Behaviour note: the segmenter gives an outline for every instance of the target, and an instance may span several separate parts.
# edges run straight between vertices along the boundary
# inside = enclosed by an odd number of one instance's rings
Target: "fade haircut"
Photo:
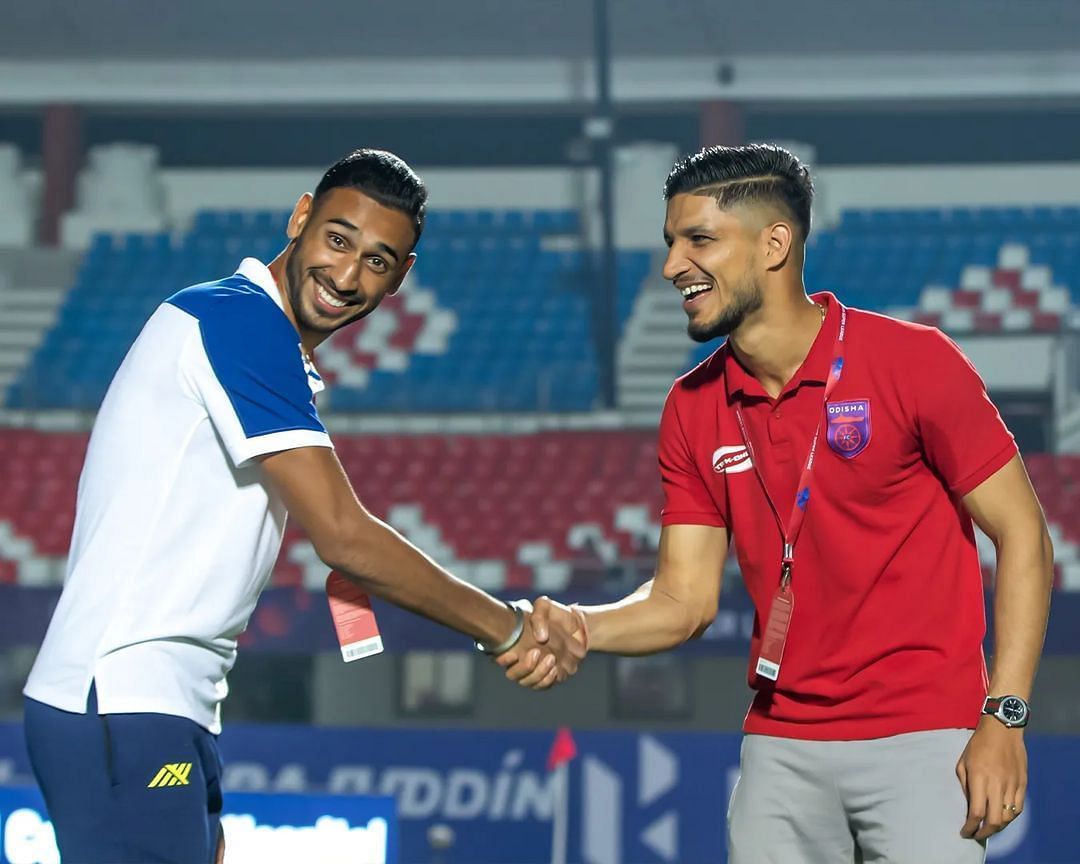
[[[789,150],[771,144],[752,144],[736,147],[712,146],[677,161],[665,181],[664,196],[666,202],[676,195],[686,193],[712,196],[720,209],[726,210],[741,204],[757,204],[772,207],[790,219],[799,230],[804,242],[810,233],[813,186],[809,171]]]
[[[381,205],[404,213],[412,220],[415,230],[414,245],[419,239],[423,231],[428,193],[424,182],[405,161],[389,151],[363,148],[352,151],[328,169],[316,188],[313,196],[316,201],[327,192],[335,188],[354,188]]]

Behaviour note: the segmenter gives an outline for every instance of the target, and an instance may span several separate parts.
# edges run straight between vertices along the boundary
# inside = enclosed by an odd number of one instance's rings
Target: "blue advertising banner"
[[[338,651],[325,595],[300,588],[272,588],[264,592],[247,630],[240,638],[241,651],[301,654]],[[56,590],[0,584],[0,646],[40,644],[59,594]],[[680,648],[679,653],[746,656],[755,617],[747,594],[740,590],[723,594],[718,615],[703,637]],[[374,603],[387,651],[461,649],[469,644],[461,635],[377,599]],[[1080,592],[1057,591],[1054,596],[1044,654],[1080,654]],[[585,603],[606,603],[614,599],[609,595],[577,595],[561,599]],[[987,614],[989,620],[990,600],[987,596]],[[992,634],[988,634],[987,647],[991,644]]]
[[[563,804],[556,776],[546,771],[546,760],[554,735],[543,731],[340,729],[231,725],[220,741],[226,765],[227,810],[262,813],[240,796],[255,792],[286,796],[329,795],[328,801],[347,802],[360,795],[394,798],[400,825],[400,864],[545,864],[551,860],[552,819]],[[726,805],[737,777],[739,735],[611,731],[575,733],[578,755],[569,765],[568,811],[568,864],[722,864],[726,857]],[[1080,738],[1029,737],[1030,783],[1026,810],[1008,830],[990,841],[988,861],[996,864],[1075,864],[1077,856],[1070,830],[1080,798]],[[0,782],[23,783],[31,779],[19,727],[0,724]],[[298,809],[295,798],[283,798],[274,818],[290,818],[293,825],[313,825],[315,813]],[[445,849],[432,849],[430,837],[437,836]]]
[[[301,861],[325,862],[342,861],[351,864],[396,864],[399,860],[395,804],[390,798],[244,793],[229,794],[222,820],[227,839],[228,864],[294,864]],[[53,829],[39,791],[33,786],[0,787],[0,864],[61,864]]]

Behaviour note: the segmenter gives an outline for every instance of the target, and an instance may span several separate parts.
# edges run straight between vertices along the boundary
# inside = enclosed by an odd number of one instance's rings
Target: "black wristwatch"
[[[1026,726],[1029,722],[1030,712],[1030,706],[1023,698],[1013,695],[1008,695],[1000,697],[986,697],[981,714],[993,716],[1006,726],[1010,728]]]

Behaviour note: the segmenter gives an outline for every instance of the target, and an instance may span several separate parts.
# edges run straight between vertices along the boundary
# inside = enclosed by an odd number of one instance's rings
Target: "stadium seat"
[[[465,578],[480,572],[486,587],[533,587],[536,574],[543,573],[548,588],[571,572],[575,561],[587,554],[575,540],[584,530],[621,555],[656,547],[660,493],[652,432],[621,431],[462,436],[336,436],[337,453],[365,503]],[[76,487],[88,436],[0,429],[0,472],[7,480],[0,491],[0,579],[39,582],[43,566],[59,580],[73,525]],[[326,573],[301,532],[290,526],[274,577],[275,585],[320,584]]]
[[[661,503],[653,431],[599,431],[500,435],[335,436],[337,451],[363,502],[452,569],[488,587],[551,590],[596,573],[597,560],[608,564],[636,555],[652,556],[659,538],[658,514]],[[0,581],[55,585],[61,576],[73,524],[76,491],[87,435],[0,429],[0,474],[6,478],[0,490]],[[1080,504],[1080,455],[1032,455],[1024,460],[1048,516],[1055,542],[1059,588],[1080,591],[1080,523],[1074,518]],[[274,574],[274,584],[320,587],[326,571],[300,530],[290,524]],[[984,560],[988,579],[993,567],[992,547]]]
[[[386,411],[572,411],[592,408],[598,389],[595,353],[590,336],[586,257],[561,242],[580,231],[576,211],[457,210],[430,212],[414,273],[402,293],[386,300],[379,314],[339,333],[320,348],[315,361],[331,387],[326,402],[339,410]],[[9,386],[4,401],[7,407],[96,409],[115,370],[146,319],[163,299],[186,285],[230,274],[245,254],[269,261],[283,245],[286,210],[234,210],[197,212],[187,233],[98,233],[91,238],[75,282],[56,321],[19,377]],[[620,327],[626,323],[651,263],[648,252],[619,252],[617,314]],[[118,161],[137,161],[149,173],[154,160],[138,149],[106,148],[96,155],[93,170],[108,173]],[[543,246],[552,237],[560,240],[556,249]]]
[[[808,244],[805,275],[808,290],[833,290],[846,304],[941,327],[952,333],[1049,332],[1080,325],[1080,207],[958,207],[954,208],[854,209],[844,210],[835,229],[813,233]],[[715,350],[717,343],[687,347],[689,369]]]

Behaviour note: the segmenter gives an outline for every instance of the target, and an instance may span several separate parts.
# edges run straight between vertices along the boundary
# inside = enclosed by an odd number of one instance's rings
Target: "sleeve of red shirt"
[[[717,503],[701,475],[679,415],[678,398],[678,385],[668,394],[660,424],[659,447],[659,462],[664,498],[661,525],[687,524],[726,527],[727,523]]]
[[[917,426],[927,460],[955,496],[964,497],[1009,462],[1018,453],[1015,441],[988,395],[983,381],[972,364],[955,343],[939,330],[926,332],[919,347],[920,356],[918,380],[915,384],[916,392]]]

